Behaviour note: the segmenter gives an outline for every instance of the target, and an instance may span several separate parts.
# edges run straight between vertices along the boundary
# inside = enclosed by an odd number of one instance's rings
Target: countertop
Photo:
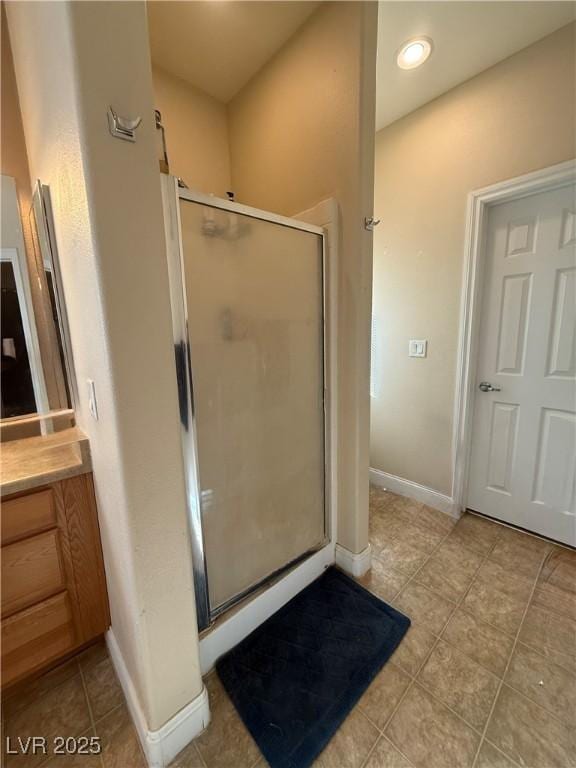
[[[78,427],[72,427],[57,432],[1,443],[0,472],[0,495],[3,497],[91,471],[91,461],[88,438]]]

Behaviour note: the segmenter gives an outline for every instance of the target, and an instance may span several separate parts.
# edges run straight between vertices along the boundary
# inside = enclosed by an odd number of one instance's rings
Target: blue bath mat
[[[308,768],[324,748],[373,679],[395,650],[409,627],[411,621],[334,568],[330,568],[221,659],[216,666],[218,674],[240,716],[272,768]]]

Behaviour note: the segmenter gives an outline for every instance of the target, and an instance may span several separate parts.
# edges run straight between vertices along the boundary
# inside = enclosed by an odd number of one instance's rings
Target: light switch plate
[[[416,357],[425,358],[427,355],[427,340],[413,340],[415,339],[409,341],[409,357]]]
[[[96,421],[98,420],[98,411],[94,381],[90,379],[87,380],[88,390],[88,400],[89,410],[91,414]]]

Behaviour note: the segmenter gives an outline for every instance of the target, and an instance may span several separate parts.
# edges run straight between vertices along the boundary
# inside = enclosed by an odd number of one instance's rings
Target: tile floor
[[[2,702],[3,735],[13,740],[19,736],[37,735],[46,737],[49,744],[55,736],[99,736],[102,748],[102,755],[53,756],[48,758],[42,756],[4,755],[4,765],[8,768],[15,766],[58,768],[145,768],[146,764],[118,682],[104,644],[100,643],[34,681],[20,686]]]
[[[456,524],[445,515],[416,502],[376,489],[371,489],[370,537],[374,552],[372,572],[359,581],[412,618],[412,625],[401,646],[376,678],[318,760],[314,768],[563,768],[576,767],[576,553],[468,514]],[[20,689],[4,702],[5,734],[92,734],[100,736],[103,750],[100,757],[34,759],[8,756],[6,767],[142,768],[145,764],[123,697],[104,647],[98,645],[39,680]],[[176,758],[171,768],[265,768],[266,764],[213,673],[206,678],[213,719],[208,729]]]

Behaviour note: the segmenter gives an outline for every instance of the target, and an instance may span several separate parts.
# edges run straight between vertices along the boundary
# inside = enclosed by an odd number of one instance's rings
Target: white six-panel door
[[[488,210],[484,257],[484,286],[480,324],[467,502],[468,508],[571,545],[576,546],[576,188],[572,185],[496,205]]]

